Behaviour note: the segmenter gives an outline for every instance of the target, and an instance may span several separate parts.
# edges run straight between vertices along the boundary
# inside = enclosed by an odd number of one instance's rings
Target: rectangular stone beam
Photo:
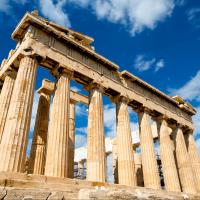
[[[70,100],[74,100],[74,101],[82,103],[86,105],[90,104],[89,103],[89,98],[86,96],[82,94],[76,92],[72,90],[70,90]]]

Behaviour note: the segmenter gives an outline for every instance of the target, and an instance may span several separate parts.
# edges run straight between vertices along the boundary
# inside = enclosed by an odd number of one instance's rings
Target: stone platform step
[[[183,193],[179,193],[167,192],[163,190],[154,190],[141,187],[130,187],[119,185],[106,183],[92,182],[81,180],[72,179],[64,178],[58,178],[43,176],[23,174],[21,173],[0,173],[0,200],[72,200],[76,199],[83,200],[120,200],[148,200],[152,199],[159,200],[163,199],[166,200],[182,200],[186,199],[191,200],[200,200],[200,196],[195,196]]]

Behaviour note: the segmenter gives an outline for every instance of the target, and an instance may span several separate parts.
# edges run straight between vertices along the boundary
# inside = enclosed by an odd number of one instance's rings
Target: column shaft
[[[150,116],[148,113],[144,112],[140,112],[139,115],[139,127],[140,135],[141,151],[141,155],[144,180],[144,186],[148,188],[156,189],[160,189],[160,179],[158,171],[158,169],[154,147],[152,132],[150,122]]]
[[[29,167],[28,171],[29,173],[38,174],[44,174],[45,163],[46,157],[46,147],[47,141],[48,123],[49,117],[50,101],[50,97],[51,91],[42,91],[43,87],[38,91],[40,94],[38,106],[34,131],[31,149],[29,163]]]
[[[135,166],[134,163],[134,153],[132,143],[131,130],[130,125],[130,121],[129,117],[127,100],[126,100],[122,98],[118,104],[117,105],[117,140],[118,160],[118,172],[119,184],[131,186],[136,186]]]
[[[5,78],[2,89],[0,96],[0,114],[1,112],[0,119],[0,142],[1,144],[1,140],[5,124],[8,111],[12,94],[13,89],[16,76],[16,72],[9,72],[9,73]]]
[[[103,106],[102,93],[101,88],[96,87],[92,88],[90,95],[89,113],[88,120],[88,134],[87,155],[87,180],[92,181],[105,182],[106,176],[105,155],[105,150],[104,131],[104,127]]]
[[[188,152],[189,157],[192,168],[195,184],[198,191],[199,193],[200,191],[200,157],[199,157],[197,149],[195,143],[194,137],[192,133],[189,133],[185,135],[186,142],[187,146]]]
[[[68,163],[68,148],[69,126],[69,111],[70,97],[69,99],[70,91],[70,79],[69,74],[63,72],[60,76],[57,82],[57,87],[54,98],[53,99],[52,109],[50,117],[50,122],[49,126],[48,139],[47,152],[45,170],[45,175],[49,176],[60,177],[67,177],[67,173],[68,171],[67,167]]]
[[[31,116],[33,100],[33,96],[34,92],[36,76],[37,66],[37,61],[33,58],[27,56],[21,59],[19,68],[14,86],[9,108],[4,129],[1,143],[0,148],[0,161],[1,159],[0,167],[0,171],[11,171],[16,172],[23,171],[25,163],[28,138],[28,136],[30,125]]]
[[[69,147],[68,154],[68,177],[70,178],[74,178],[74,157],[75,141],[75,102],[72,102],[71,100],[70,105],[70,109],[69,126],[69,142],[68,147],[69,145],[68,149]]]
[[[157,125],[160,127],[160,130],[158,130],[160,142],[160,154],[162,165],[164,178],[165,188],[168,191],[181,192],[181,191],[178,174],[175,161],[174,152],[174,148],[173,148],[169,134],[169,131],[168,126],[166,120],[162,119],[161,124]]]
[[[187,193],[196,194],[196,188],[193,175],[191,166],[187,150],[183,134],[182,128],[180,127],[178,127],[175,132],[174,136],[175,144],[175,148],[177,165],[179,173],[180,180],[182,189],[182,191]]]
[[[118,176],[118,159],[117,144],[117,139],[113,139],[112,146],[112,159],[113,169],[114,183],[117,184],[119,183]]]

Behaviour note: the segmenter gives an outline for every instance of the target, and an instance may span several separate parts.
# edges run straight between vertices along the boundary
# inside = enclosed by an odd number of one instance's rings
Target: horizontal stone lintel
[[[50,47],[35,39],[27,37],[18,48],[5,65],[1,67],[0,74],[0,79],[3,79],[4,75],[8,68],[12,65],[16,66],[19,60],[20,55],[23,53],[23,49],[28,47],[32,49],[36,55],[41,55],[41,57],[45,57],[51,60],[64,66],[69,66],[71,70],[75,71],[81,75],[81,76],[86,77],[99,83],[105,88],[110,88],[117,93],[139,103],[143,106],[164,115],[180,124],[188,127],[193,130],[194,128],[191,117],[188,113],[181,109],[177,106],[175,111],[172,109],[166,107],[161,104],[159,104],[148,97],[144,95],[139,94],[131,88],[124,84],[120,84],[117,81],[100,74],[93,69],[75,59],[63,54],[63,53],[54,48],[50,48]],[[41,66],[46,67],[45,61],[43,59],[42,63],[39,63]],[[51,65],[52,69],[56,65]],[[50,68],[50,66],[47,67]]]

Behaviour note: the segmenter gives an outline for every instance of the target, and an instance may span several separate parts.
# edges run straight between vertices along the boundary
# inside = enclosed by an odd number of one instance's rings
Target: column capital
[[[163,121],[167,121],[166,122],[170,119],[166,116],[168,115],[161,114],[163,115],[159,115],[158,117],[155,117],[155,120],[160,123]]]
[[[102,84],[96,81],[93,81],[86,86],[83,88],[86,89],[88,91],[93,90],[91,89],[96,89],[102,93],[104,93],[104,91],[105,91],[103,86],[101,85]]]
[[[36,91],[40,94],[43,94],[41,93],[48,94],[49,95],[53,93],[55,86],[55,84],[50,81],[46,79],[45,78],[42,82],[42,86]]]
[[[17,71],[14,69],[10,67],[4,74],[5,78],[7,76],[9,76],[15,79],[17,75]]]
[[[152,110],[144,106],[141,106],[137,109],[135,109],[135,112],[139,113],[137,114],[142,113],[146,113],[150,115],[152,111],[150,111]]]
[[[60,64],[58,64],[51,72],[53,76],[56,76],[54,77],[59,78],[61,75],[66,74],[68,77],[69,78],[71,79],[73,77],[74,71],[68,67]]]
[[[40,55],[39,55],[30,47],[27,48],[22,50],[19,55],[19,59],[21,59],[25,57],[36,58],[38,58],[42,56]],[[37,59],[36,59],[37,61],[39,60]]]
[[[122,95],[118,95],[110,98],[114,103],[118,103],[122,102],[126,104],[128,104],[131,100],[127,97]]]

